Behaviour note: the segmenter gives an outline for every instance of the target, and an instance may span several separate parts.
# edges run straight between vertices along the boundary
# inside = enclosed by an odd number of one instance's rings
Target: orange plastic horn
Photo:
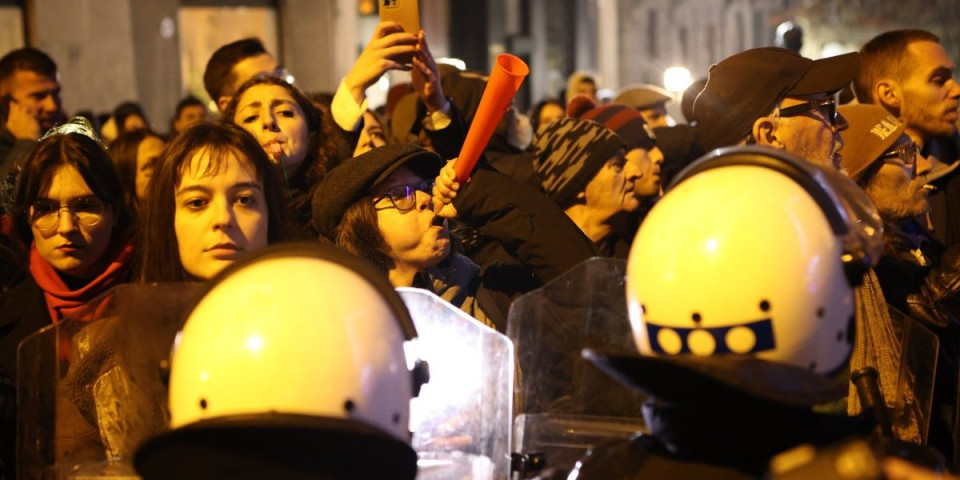
[[[459,182],[465,182],[469,177],[480,155],[484,149],[523,81],[529,73],[529,67],[518,57],[508,54],[502,54],[497,57],[496,62],[486,86],[477,110],[455,165],[456,177]]]

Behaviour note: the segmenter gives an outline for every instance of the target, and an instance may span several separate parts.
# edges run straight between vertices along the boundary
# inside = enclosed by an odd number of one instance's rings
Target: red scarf
[[[103,255],[112,255],[113,259],[102,273],[77,290],[71,290],[53,267],[41,256],[36,248],[35,244],[31,244],[29,269],[35,281],[43,291],[50,316],[53,324],[67,316],[80,310],[84,305],[109,289],[113,286],[124,281],[134,249],[130,243],[126,242],[117,247],[112,247]]]

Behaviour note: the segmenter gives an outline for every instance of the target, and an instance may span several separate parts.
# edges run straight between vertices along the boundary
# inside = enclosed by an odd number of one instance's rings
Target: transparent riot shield
[[[168,358],[176,335],[201,286],[168,283],[164,285],[120,285],[93,301],[81,312],[35,333],[21,342],[18,352],[18,479],[52,479],[137,478],[131,464],[132,454],[141,441],[165,428],[169,418],[167,407]]]
[[[430,381],[423,386],[419,396],[411,401],[411,428],[413,432],[413,447],[418,453],[419,480],[505,479],[509,477],[510,430],[513,389],[513,345],[507,337],[484,325],[428,291],[410,288],[398,288],[399,293],[411,314],[419,337],[406,345],[412,358],[419,358],[429,363]]]
[[[927,444],[940,346],[940,341],[936,334],[917,321],[890,305],[889,312],[894,323],[901,326],[900,365],[896,395],[896,401],[891,417],[891,426],[895,437],[901,440],[922,445]]]
[[[547,469],[570,470],[588,449],[611,440],[629,438],[644,429],[641,413],[642,395],[622,385],[601,372],[581,357],[581,349],[588,348],[610,353],[636,353],[627,313],[624,287],[626,264],[624,260],[597,257],[587,260],[546,285],[515,300],[509,312],[508,335],[516,347],[518,373],[513,451],[525,454],[544,454]]]

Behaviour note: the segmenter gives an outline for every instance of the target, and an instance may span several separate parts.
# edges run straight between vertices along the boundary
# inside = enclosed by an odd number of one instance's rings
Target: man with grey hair
[[[847,128],[846,120],[837,113],[836,93],[851,83],[859,68],[858,53],[852,53],[814,61],[781,48],[766,47],[748,50],[731,56],[711,67],[706,85],[694,103],[693,111],[701,129],[701,141],[706,150],[741,144],[766,145],[790,152],[813,163],[839,168],[842,143],[840,132]]]

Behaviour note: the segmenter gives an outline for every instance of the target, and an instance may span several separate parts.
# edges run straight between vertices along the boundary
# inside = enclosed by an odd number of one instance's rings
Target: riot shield
[[[412,444],[418,455],[418,480],[507,479],[509,475],[511,405],[513,394],[513,345],[507,337],[481,323],[428,291],[411,288],[397,288],[410,313],[419,336],[407,344],[408,358],[421,358],[429,363],[430,381],[422,387],[419,396],[411,401],[411,428],[414,432]]]
[[[888,305],[891,317],[895,324],[901,325],[900,365],[896,395],[896,402],[892,412],[891,425],[895,437],[904,441],[923,445],[927,444],[940,346],[940,342],[937,335],[917,321],[893,307]]]
[[[588,449],[611,440],[629,438],[644,429],[641,411],[643,396],[603,374],[581,357],[581,349],[590,348],[608,353],[636,353],[627,313],[624,287],[626,264],[624,260],[596,257],[586,261],[544,286],[517,299],[511,306],[507,334],[516,347],[518,378],[515,405],[514,440],[513,451],[526,454],[543,453],[548,468],[570,470]]]
[[[120,285],[88,304],[83,311],[38,331],[21,342],[18,351],[18,479],[51,479],[138,478],[131,465],[132,453],[141,441],[165,428],[169,419],[167,404],[168,357],[175,338],[199,290],[199,285],[168,284],[164,285]]]

